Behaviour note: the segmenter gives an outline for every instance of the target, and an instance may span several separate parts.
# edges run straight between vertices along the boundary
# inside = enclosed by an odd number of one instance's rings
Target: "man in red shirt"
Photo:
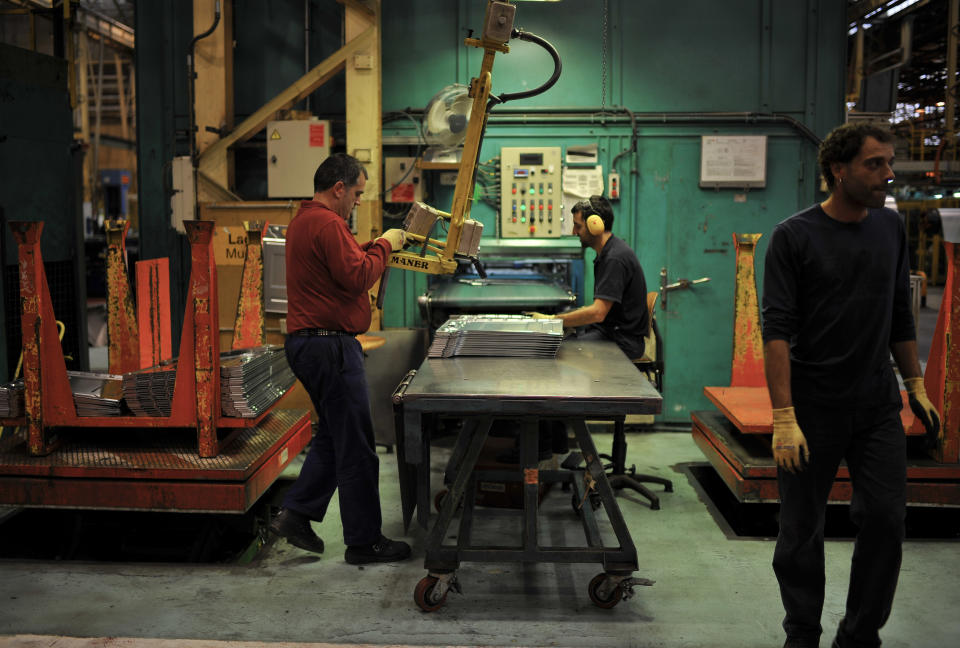
[[[355,336],[367,330],[371,322],[369,291],[382,274],[391,251],[401,249],[406,239],[402,230],[394,229],[363,245],[357,244],[345,223],[365,190],[367,172],[354,157],[338,153],[326,159],[315,172],[313,201],[304,201],[286,232],[286,276],[288,301],[286,355],[292,370],[308,392],[319,417],[317,430],[299,476],[284,497],[282,512],[270,523],[270,529],[297,547],[322,554],[324,543],[311,528],[310,521],[322,521],[334,492],[338,489],[346,559],[349,564],[398,561],[410,557],[410,546],[404,542],[391,540],[382,535],[379,493],[379,462],[376,452],[361,346]]]

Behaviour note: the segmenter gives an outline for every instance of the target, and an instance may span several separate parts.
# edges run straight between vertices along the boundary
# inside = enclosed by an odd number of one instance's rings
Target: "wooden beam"
[[[123,59],[115,49],[113,55],[113,59],[117,81],[117,89],[119,105],[121,125],[121,135],[124,140],[129,140],[128,111],[128,106],[125,88]]]
[[[376,3],[375,7],[368,6],[359,0],[337,0],[340,4],[344,5],[345,9],[349,8],[353,12],[358,12],[366,15],[366,17],[372,21],[377,19],[379,12],[379,0],[368,0],[371,4]]]
[[[78,58],[76,64],[76,68],[78,75],[78,101],[80,130],[80,137],[84,145],[88,145],[90,140],[89,80],[89,38],[84,31],[78,35]],[[84,203],[92,203],[92,177],[93,163],[92,156],[86,154],[83,164],[83,195],[82,199]]]
[[[349,40],[374,30],[366,46],[356,51],[346,62],[346,151],[356,157],[363,163],[368,173],[366,189],[357,210],[357,239],[361,242],[366,242],[382,232],[381,172],[382,164],[382,105],[380,19],[380,0],[370,0],[365,4],[352,0],[339,0],[344,6],[344,37]],[[370,330],[382,329],[381,312],[374,307]],[[371,292],[371,304],[375,303],[375,297],[379,288],[379,283]]]
[[[218,134],[206,130],[207,126],[223,130],[232,128],[233,102],[232,71],[233,65],[232,0],[225,0],[221,3],[222,9],[218,26],[209,36],[197,42],[195,48],[194,66],[197,76],[195,86],[194,107],[197,130],[196,137],[197,149],[200,154],[218,141]],[[195,35],[204,32],[213,24],[215,17],[215,0],[193,0],[193,30]],[[223,164],[221,172],[213,178],[227,188],[229,164]]]
[[[219,179],[225,171],[227,160],[227,152],[230,146],[245,141],[264,128],[267,122],[275,118],[280,111],[288,109],[322,85],[345,67],[345,62],[355,54],[370,47],[370,43],[377,35],[377,30],[373,27],[369,27],[307,73],[245,120],[230,133],[207,148],[201,155],[199,161],[200,170],[211,178]]]

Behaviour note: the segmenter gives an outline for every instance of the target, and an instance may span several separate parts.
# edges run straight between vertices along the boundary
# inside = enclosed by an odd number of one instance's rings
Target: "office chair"
[[[653,510],[660,510],[659,497],[641,482],[660,484],[665,487],[665,492],[673,492],[672,481],[661,477],[636,472],[635,466],[631,465],[628,470],[625,465],[626,457],[625,418],[621,417],[615,420],[611,455],[599,455],[611,462],[607,467],[609,484],[615,489],[629,488],[639,493],[648,499]],[[646,339],[644,356],[632,361],[639,371],[645,374],[659,393],[663,393],[664,360],[662,338],[659,332],[654,315],[658,292],[654,291],[647,294],[647,300],[650,322],[650,331]]]

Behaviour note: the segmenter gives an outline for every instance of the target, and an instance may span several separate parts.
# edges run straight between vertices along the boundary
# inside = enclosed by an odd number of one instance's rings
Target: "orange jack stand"
[[[263,271],[262,246],[262,237],[267,223],[244,221],[247,237],[244,265],[242,273],[240,294],[235,318],[232,348],[237,349],[259,346],[263,344],[264,338]]]
[[[105,224],[107,243],[107,255],[106,262],[108,297],[107,301],[108,347],[108,365],[110,374],[123,374],[141,368],[139,360],[140,350],[138,327],[127,272],[125,241],[130,222],[123,220],[108,220]]]
[[[937,322],[925,372],[925,388],[933,405],[941,412],[943,429],[940,441],[931,454],[938,462],[956,464],[960,459],[960,349],[955,341],[960,339],[960,298],[956,295],[960,287],[960,242],[951,242],[944,240],[947,261],[946,280]],[[924,434],[921,422],[915,421],[910,432],[917,434]]]

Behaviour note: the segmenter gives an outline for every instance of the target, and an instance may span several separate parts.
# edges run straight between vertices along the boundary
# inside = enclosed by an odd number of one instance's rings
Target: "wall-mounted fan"
[[[443,162],[458,162],[460,158],[461,145],[465,139],[473,102],[469,95],[469,87],[463,84],[452,84],[445,87],[432,98],[425,109],[422,123],[424,136],[428,146],[423,155],[424,161]]]

